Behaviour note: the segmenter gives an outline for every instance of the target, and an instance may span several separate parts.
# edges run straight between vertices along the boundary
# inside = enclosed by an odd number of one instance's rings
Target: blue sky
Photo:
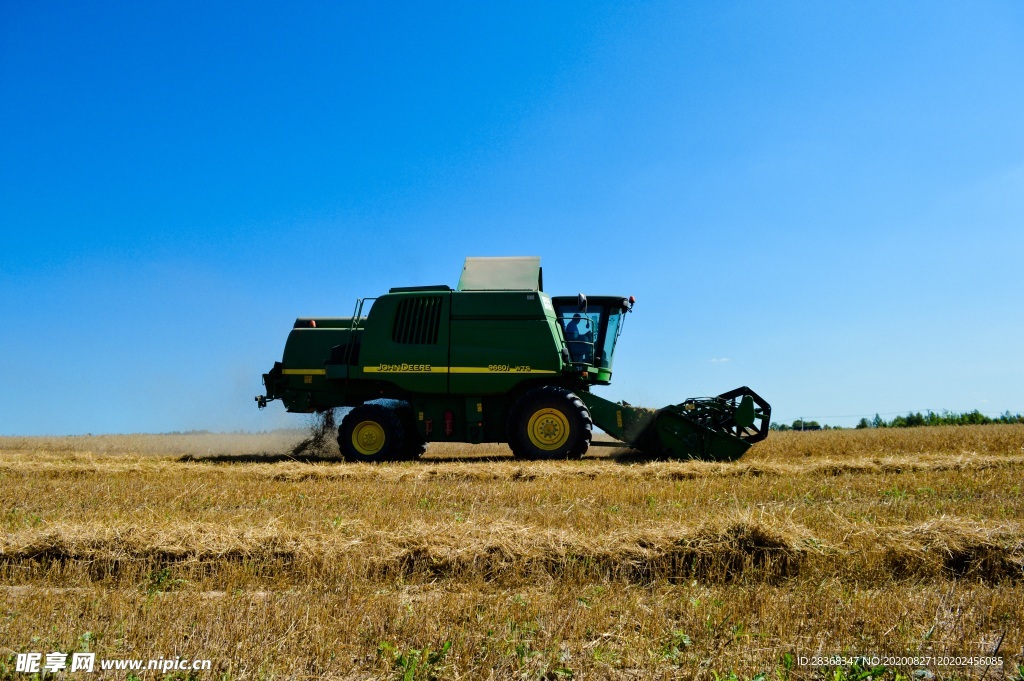
[[[771,402],[778,422],[804,417],[849,426],[862,416],[932,409],[1024,412],[1021,299],[1024,203],[1024,5],[1015,2],[465,3],[102,3],[3,2],[0,7],[0,370],[0,435],[264,429],[305,423],[276,404],[259,413],[252,402],[296,315],[349,315],[355,299],[398,285],[455,283],[466,255],[541,255],[547,292],[636,295],[605,396],[655,407],[748,384]]]

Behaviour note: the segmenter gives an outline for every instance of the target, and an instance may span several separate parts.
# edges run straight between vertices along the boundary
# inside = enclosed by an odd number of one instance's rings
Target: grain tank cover
[[[526,256],[524,257],[467,257],[464,266],[457,289],[459,291],[543,291],[540,256]]]

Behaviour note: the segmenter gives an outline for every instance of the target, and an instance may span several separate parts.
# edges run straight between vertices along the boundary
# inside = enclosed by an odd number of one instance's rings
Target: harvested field
[[[910,674],[920,667],[942,678],[1020,678],[1024,658],[1024,425],[775,434],[734,464],[639,460],[630,452],[594,448],[583,461],[518,462],[504,446],[432,446],[423,461],[372,466],[289,454],[306,433],[0,438],[0,603],[0,663],[12,670],[14,652],[89,649],[105,657],[187,657],[212,659],[214,676],[236,678],[702,678],[728,677],[835,678],[835,669],[798,664],[802,655],[1003,656],[1003,667],[894,664],[874,678]]]

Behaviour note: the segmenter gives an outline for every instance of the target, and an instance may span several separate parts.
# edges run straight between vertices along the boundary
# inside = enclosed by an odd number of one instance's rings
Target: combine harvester
[[[708,460],[734,460],[767,435],[771,406],[745,386],[714,397],[693,398],[656,410],[603,400],[591,388],[611,384],[613,352],[627,313],[633,311],[634,297],[590,296],[550,297],[543,292],[540,257],[467,258],[457,290],[445,285],[393,288],[385,296],[357,300],[352,317],[304,317],[296,320],[286,342],[283,357],[263,378],[267,394],[256,398],[259,407],[280,398],[288,412],[313,413],[351,406],[340,426],[338,440],[343,458],[357,463],[413,459],[424,453],[426,442],[508,443],[516,457],[528,459],[580,458],[589,450],[594,424],[620,442],[592,443],[637,449],[650,456]]]

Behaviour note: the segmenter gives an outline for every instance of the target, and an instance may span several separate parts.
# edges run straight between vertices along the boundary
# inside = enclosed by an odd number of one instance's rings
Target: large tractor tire
[[[396,410],[377,404],[365,404],[354,408],[345,416],[339,429],[338,442],[342,457],[347,461],[374,463],[399,459],[406,453],[405,431],[399,415]]]
[[[510,413],[509,434],[509,443],[515,457],[525,459],[556,459],[579,458],[585,454],[591,442],[593,423],[589,411],[579,397],[567,389],[556,386],[544,386],[529,391],[517,400]]]

